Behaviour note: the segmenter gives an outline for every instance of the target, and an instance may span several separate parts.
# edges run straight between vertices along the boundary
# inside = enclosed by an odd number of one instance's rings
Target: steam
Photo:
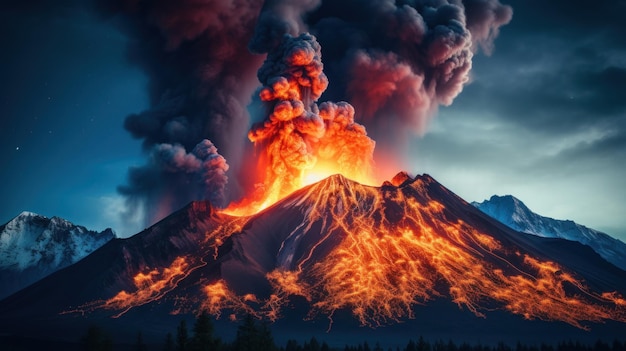
[[[223,0],[218,1],[172,0],[147,1],[125,0],[97,0],[102,14],[112,18],[129,37],[129,59],[149,75],[150,106],[147,110],[127,117],[124,126],[135,137],[141,139],[149,159],[145,166],[129,169],[128,182],[118,190],[127,197],[131,216],[144,208],[148,224],[199,197],[197,188],[183,189],[186,184],[196,182],[199,170],[188,172],[188,166],[207,161],[193,149],[205,139],[213,141],[230,165],[230,182],[226,190],[224,178],[205,171],[202,196],[227,202],[241,197],[257,179],[249,175],[259,173],[267,189],[269,178],[277,177],[287,184],[298,182],[305,170],[325,162],[338,163],[344,172],[370,168],[373,143],[366,134],[365,126],[380,148],[395,155],[405,153],[406,138],[412,134],[423,135],[438,106],[451,104],[469,80],[473,55],[480,50],[490,55],[500,27],[511,21],[512,9],[496,0],[269,0],[264,3],[254,0]],[[261,121],[248,132],[257,152],[253,153],[245,138],[251,125],[249,111],[254,111],[252,120]],[[267,116],[259,116],[253,96],[258,96],[267,109]],[[268,166],[253,173],[250,165],[255,163]],[[321,98],[325,101],[349,101],[352,106],[344,102],[315,104]],[[323,47],[325,71],[320,70]],[[264,147],[273,148],[269,153],[257,151]],[[215,168],[225,172],[226,167],[216,164]]]

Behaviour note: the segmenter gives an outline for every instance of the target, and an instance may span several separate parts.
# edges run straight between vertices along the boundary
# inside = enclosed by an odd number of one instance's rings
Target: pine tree
[[[310,350],[313,351],[320,351],[321,346],[315,337],[313,337],[310,339],[309,346]]]
[[[188,332],[186,322],[185,320],[182,320],[179,325],[177,329],[176,346],[176,351],[187,351],[187,346],[189,342],[188,337]]]
[[[291,339],[289,340],[288,340],[286,344],[285,351],[297,351],[301,350],[301,348],[296,340]]]
[[[135,351],[147,351],[147,345],[144,343],[143,338],[141,331],[139,331],[137,335],[137,338],[135,346]]]
[[[261,325],[258,329],[258,345],[256,350],[261,351],[275,351],[277,348],[274,342],[273,335],[272,337],[271,331],[267,323],[261,323]]]
[[[173,337],[171,333],[167,333],[163,349],[163,351],[174,351],[175,349],[175,347]]]
[[[426,342],[422,336],[420,336],[417,343],[416,347],[417,351],[430,351],[431,348],[429,343]]]
[[[212,351],[217,350],[218,346],[218,340],[214,336],[214,328],[209,315],[204,310],[197,318],[194,327],[194,334],[191,340],[190,345],[190,350],[195,351]]]
[[[113,347],[113,343],[109,336],[104,333],[98,326],[92,325],[88,329],[85,335],[81,338],[81,342],[85,351],[111,351]]]
[[[248,314],[241,325],[238,327],[237,334],[234,344],[234,351],[257,351],[257,344],[259,337],[259,332],[257,328],[254,320],[252,316]]]

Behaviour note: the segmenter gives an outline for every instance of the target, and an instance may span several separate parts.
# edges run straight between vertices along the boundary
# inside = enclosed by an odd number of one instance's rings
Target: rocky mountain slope
[[[480,203],[472,201],[472,205],[506,225],[515,230],[547,238],[560,238],[579,242],[590,247],[608,261],[625,270],[626,270],[626,244],[621,241],[601,232],[576,223],[570,220],[558,220],[540,215],[533,212],[520,200],[510,195],[502,196],[494,196]]]
[[[110,229],[101,232],[91,231],[82,226],[78,226],[58,217],[49,218],[30,212],[23,212],[5,224],[0,226],[0,299],[5,297],[60,269],[68,266],[78,261],[94,251],[116,236]]]

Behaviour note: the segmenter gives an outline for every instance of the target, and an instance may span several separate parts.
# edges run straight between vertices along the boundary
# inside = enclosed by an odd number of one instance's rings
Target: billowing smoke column
[[[341,164],[342,171],[369,167],[366,155],[357,164],[348,155],[368,150],[373,143],[365,136],[363,125],[377,142],[378,164],[382,155],[403,158],[408,135],[423,134],[438,105],[449,105],[468,81],[473,55],[479,50],[489,54],[500,27],[510,21],[513,10],[496,0],[278,0],[221,0],[209,1],[183,0],[95,0],[101,4],[101,12],[116,20],[129,38],[129,58],[149,76],[150,107],[145,111],[128,117],[124,125],[134,136],[143,140],[145,151],[150,154],[157,145],[168,144],[190,150],[203,139],[212,140],[231,165],[228,200],[236,199],[250,193],[252,185],[261,181],[265,192],[272,191],[272,176],[288,184],[281,192],[287,192],[302,176],[301,170],[316,167],[328,160]],[[119,190],[128,197],[131,211],[144,205],[148,223],[198,197],[182,189],[188,181],[183,172],[165,172],[150,161],[146,166],[130,170],[128,184]],[[258,77],[263,85],[261,96],[270,116],[262,125],[255,126],[249,135],[256,145],[254,155],[247,150],[246,135],[250,124],[248,110],[259,83],[254,75],[266,57],[251,52],[269,55]],[[254,156],[272,170],[260,170],[261,180],[251,177]],[[321,73],[320,48],[309,35],[299,36],[304,32],[311,32],[323,47],[325,75]],[[323,91],[323,100],[349,101],[354,108],[344,103],[314,105]],[[305,45],[306,49],[291,51],[287,51],[289,46]],[[292,62],[282,61],[282,68],[271,65],[289,57]],[[310,82],[296,79],[294,74],[303,74]],[[285,96],[277,94],[287,81]],[[405,166],[395,163],[393,173]],[[327,81],[333,82],[324,93]]]
[[[193,200],[202,198],[194,185],[188,190],[190,180],[184,168],[172,173],[173,163],[164,168],[154,161],[154,153],[168,143],[176,150],[191,150],[204,139],[213,141],[232,167],[228,190],[237,194],[240,190],[235,176],[241,168],[249,125],[249,114],[247,109],[258,83],[255,75],[264,58],[250,53],[246,46],[252,35],[262,3],[256,0],[221,0],[217,1],[171,0],[137,1],[133,0],[95,0],[99,6],[99,11],[107,20],[117,24],[128,37],[128,56],[130,61],[147,74],[150,106],[144,111],[127,117],[124,126],[134,137],[143,140],[143,148],[150,159],[146,165],[129,171],[127,184],[120,187],[120,193],[126,196],[129,206],[127,215],[131,218],[144,211],[146,224],[150,224]],[[204,181],[211,182],[217,178],[208,177]]]
[[[352,103],[361,119],[379,146],[394,154],[403,153],[397,146],[404,147],[408,130],[419,135],[424,133],[431,118],[439,105],[450,105],[468,81],[474,52],[479,48],[489,54],[493,48],[493,40],[497,35],[500,27],[510,21],[512,14],[511,7],[500,4],[498,0],[423,0],[405,1],[385,0],[379,1],[345,0],[336,2],[326,1],[308,17],[310,29],[317,37],[324,49],[326,71],[333,84],[327,95],[329,99],[344,99]]]
[[[154,203],[158,204],[153,213],[156,218],[167,216],[173,209],[182,205],[176,201],[180,198],[195,200],[209,199],[215,206],[223,206],[225,202],[225,189],[228,179],[226,173],[229,168],[225,158],[218,153],[217,149],[210,140],[204,139],[194,147],[191,152],[187,152],[182,145],[165,143],[158,144],[153,147],[150,154],[149,162],[142,167],[132,168],[129,172],[130,185],[118,188],[120,192],[131,199],[135,199],[139,196],[148,193],[154,196]],[[172,197],[169,188],[160,186],[162,184],[179,184],[178,197]],[[145,204],[138,203],[133,205],[140,208]]]
[[[319,163],[349,177],[358,179],[368,175],[373,161],[374,142],[368,137],[363,126],[354,123],[354,107],[344,102],[337,104],[326,102],[318,107],[315,103],[326,89],[328,85],[328,79],[322,70],[321,49],[314,37],[307,33],[294,37],[285,33],[280,45],[268,53],[266,60],[258,73],[258,78],[264,86],[260,92],[260,97],[266,104],[270,114],[265,121],[254,126],[249,135],[250,140],[254,142],[260,152],[259,163],[260,172],[266,172],[260,191],[265,193],[257,196],[264,202],[272,203],[299,188],[303,185],[305,172],[315,168]]]

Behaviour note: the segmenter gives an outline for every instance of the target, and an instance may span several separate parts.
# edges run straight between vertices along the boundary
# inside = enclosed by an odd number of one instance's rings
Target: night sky
[[[406,170],[415,173],[427,173],[468,201],[481,201],[495,194],[511,194],[522,200],[536,213],[560,219],[570,219],[626,241],[626,70],[626,27],[623,23],[626,1],[559,1],[518,0],[501,2],[513,6],[513,20],[501,29],[492,54],[479,53],[474,57],[471,82],[449,107],[441,107],[423,136],[415,135],[405,158]],[[92,229],[111,227],[122,237],[134,234],[145,226],[139,221],[133,224],[119,220],[125,199],[116,188],[126,183],[128,167],[145,164],[141,143],[122,127],[126,116],[147,109],[149,102],[148,79],[145,73],[128,59],[128,38],[107,17],[99,16],[83,1],[33,1],[26,5],[0,5],[1,48],[0,63],[1,90],[0,95],[0,156],[2,163],[0,222],[4,223],[25,209],[48,216],[59,216]]]

